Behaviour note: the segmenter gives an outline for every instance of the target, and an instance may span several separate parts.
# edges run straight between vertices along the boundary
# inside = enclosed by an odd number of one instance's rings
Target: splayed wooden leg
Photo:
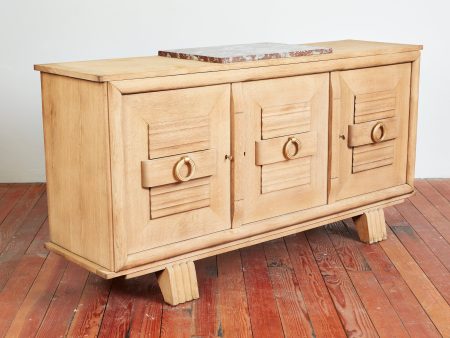
[[[163,271],[157,273],[158,281],[165,302],[171,305],[175,305],[199,298],[199,294],[195,268],[195,264],[191,261],[184,262],[167,266]]]
[[[381,241],[387,239],[386,227],[383,208],[379,208],[381,209],[370,210],[359,216],[353,218],[357,232],[361,241],[368,243],[373,243]]]

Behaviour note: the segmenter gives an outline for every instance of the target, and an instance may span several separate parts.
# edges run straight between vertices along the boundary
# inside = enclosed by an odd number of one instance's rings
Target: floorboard
[[[196,262],[200,299],[173,307],[164,303],[154,274],[129,279],[104,280],[46,250],[44,244],[49,238],[45,184],[0,184],[0,337],[233,337],[428,337],[450,337],[450,179],[416,180],[417,194],[403,203],[385,210],[388,240],[370,245],[359,242],[352,219],[205,259]]]

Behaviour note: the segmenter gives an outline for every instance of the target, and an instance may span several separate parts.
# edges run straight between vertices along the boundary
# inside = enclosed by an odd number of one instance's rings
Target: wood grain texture
[[[163,307],[163,301],[158,286],[156,277],[153,275],[147,275],[139,281],[144,284],[143,292],[134,302],[133,306],[132,319],[129,331],[129,337],[159,337],[161,330],[161,322]]]
[[[372,139],[372,131],[377,123],[383,123],[384,127],[384,136],[383,140],[387,141],[394,139],[398,137],[398,131],[399,121],[395,117],[391,117],[393,118],[384,119],[349,125],[348,128],[348,147],[357,147],[375,143]]]
[[[386,227],[384,213],[383,209],[378,209],[370,210],[359,216],[353,218],[354,223],[360,239],[362,241],[369,244],[381,241],[386,239]]]
[[[3,195],[0,200],[0,224],[2,223],[9,213],[14,207],[17,202],[30,187],[28,185],[20,184],[14,184],[9,187],[4,191]]]
[[[192,332],[192,336],[199,337],[211,337],[220,336],[221,327],[220,326],[220,315],[218,311],[218,298],[217,287],[218,279],[217,260],[214,256],[196,262],[197,269],[199,277],[198,280],[198,287],[201,294],[200,298],[193,302],[192,307],[192,317],[193,323]]]
[[[450,304],[450,289],[449,287],[450,273],[440,261],[411,227],[395,208],[389,209],[391,222],[390,227],[397,237],[426,275],[448,303]]]
[[[45,190],[45,185],[41,183],[39,184],[32,184],[17,202],[14,206],[10,211],[1,224],[0,235],[0,253],[2,253],[12,238],[36,203]]]
[[[257,141],[255,143],[255,164],[263,166],[269,164],[280,162],[284,162],[287,160],[283,153],[283,149],[289,137],[278,137],[273,139]],[[296,149],[297,154],[292,158],[295,159],[311,156],[317,151],[317,133],[313,132],[307,132],[309,133],[297,134],[289,134],[296,138],[300,143],[300,149]]]
[[[396,96],[395,92],[391,90],[376,92],[371,93],[359,94],[355,96],[355,123],[360,123],[387,118],[391,117],[395,115],[396,103]]]
[[[232,69],[249,68],[298,63],[307,63],[312,61],[327,60],[364,56],[401,53],[421,50],[423,46],[351,40],[320,42],[307,44],[329,47],[333,48],[333,53],[315,56],[248,62],[242,62],[225,65],[155,56],[123,59],[103,60],[49,64],[45,65],[35,65],[35,69],[39,71],[81,78],[93,81],[103,81],[162,76],[185,74],[197,72],[203,72],[220,71]]]
[[[326,160],[327,154],[328,96],[328,74],[315,74],[302,76],[246,82],[237,88],[233,87],[233,104],[237,105],[235,111],[245,107],[243,112],[245,124],[239,131],[245,135],[235,135],[243,144],[244,154],[237,156],[234,160],[241,170],[236,173],[238,182],[242,185],[239,206],[234,206],[241,209],[240,217],[242,224],[250,223],[285,214],[326,204]],[[297,105],[304,102],[310,106],[309,133],[300,133],[299,129],[294,134],[264,140],[264,129],[263,120],[264,110],[287,105]],[[283,154],[283,148],[288,140],[288,136],[297,137],[304,146],[297,150],[298,154],[295,158],[287,161]],[[293,124],[301,123],[303,119],[294,114],[297,119]]]
[[[450,271],[450,245],[438,231],[429,223],[421,212],[417,209],[414,206],[410,201],[405,201],[404,203],[400,204],[396,208],[414,230],[420,237],[428,247],[447,269]]]
[[[163,314],[162,318],[161,327],[160,337],[169,338],[175,337],[180,338],[190,338],[192,330],[192,303],[184,303],[174,307],[167,304],[163,305]]]
[[[409,130],[409,116],[411,68],[410,62],[396,65],[332,72],[331,77],[331,99],[333,112],[331,118],[333,127],[330,132],[331,153],[331,172],[329,194],[330,202],[382,189],[387,187],[406,183],[407,177],[407,156],[409,133],[416,133],[413,129]],[[368,96],[373,96],[377,93],[391,91],[395,94],[395,115],[391,118],[358,123],[355,119],[355,97],[361,94]],[[385,123],[385,140],[394,139],[394,151],[391,157],[384,155],[376,157],[372,153],[371,161],[377,160],[383,163],[373,163],[371,168],[367,164],[361,168],[353,168],[354,154],[359,152],[368,150],[366,145],[373,143],[372,136],[373,127],[379,122]],[[361,146],[365,147],[361,150],[357,148]]]
[[[50,304],[41,323],[37,332],[36,337],[46,338],[47,337],[56,337],[65,336],[74,315],[87,279],[89,273],[85,270],[77,265],[69,263],[61,279]]]
[[[264,249],[275,298],[277,305],[285,336],[290,337],[315,337],[316,335],[310,318],[309,317],[304,299],[294,272],[286,246],[283,239],[278,239],[264,244]]]
[[[147,283],[145,283],[146,276],[140,277],[128,280],[122,278],[114,280],[112,286],[107,305],[103,317],[100,330],[98,337],[124,337],[130,334],[133,311],[136,302],[139,302],[140,298],[145,297],[145,291],[147,288]]]
[[[6,282],[0,294],[0,324],[0,336],[4,337],[22,303],[26,297],[36,278],[36,277],[40,272],[41,268],[44,263],[48,253],[43,247],[43,242],[41,242],[39,236],[37,236],[26,252],[22,257]],[[46,241],[48,237],[48,231],[45,237]],[[49,228],[43,226],[42,228]]]
[[[388,239],[380,244],[367,245],[359,242],[352,219],[345,219],[346,228],[341,221],[333,223],[324,229],[309,231],[284,238],[242,250],[243,262],[242,266],[239,249],[223,255],[213,257],[202,260],[199,270],[200,292],[206,298],[174,307],[164,304],[154,275],[147,275],[130,280],[118,279],[113,282],[115,289],[110,292],[112,283],[90,274],[86,281],[86,272],[53,254],[49,255],[43,244],[49,237],[47,221],[34,231],[34,239],[26,249],[0,294],[0,336],[29,337],[39,333],[45,336],[108,336],[193,337],[247,337],[267,334],[273,337],[293,336],[340,337],[358,335],[357,331],[345,332],[343,325],[361,320],[360,303],[373,324],[373,329],[365,335],[403,336],[406,330],[411,337],[439,337],[447,335],[449,309],[444,297],[446,279],[437,280],[445,268],[396,208],[387,208],[386,219],[394,231],[389,231]],[[360,302],[343,302],[347,319],[341,321],[338,314],[342,307],[335,307],[334,297],[344,297],[336,290],[343,290],[344,296],[350,287],[354,289]],[[282,331],[273,333],[262,325],[271,322],[252,318],[250,308],[255,313],[272,313]],[[261,307],[259,303],[250,303],[257,293],[261,299],[272,298],[272,307]],[[427,204],[419,203],[417,209],[423,215],[430,211]],[[25,219],[44,205],[42,197]],[[27,226],[34,227],[33,223],[23,222],[19,230],[24,232]],[[346,278],[349,287],[342,287]],[[255,285],[268,285],[258,289]],[[249,254],[247,250],[257,248]]]
[[[47,198],[45,193],[41,195],[38,201],[27,215],[11,240],[0,255],[0,290],[2,290],[4,286],[20,263],[20,260],[28,248],[47,217]]]
[[[394,234],[388,230],[388,240],[379,243],[381,246],[418,300],[440,333],[444,336],[450,335],[450,310],[446,302],[423,272],[405,248],[401,244]],[[388,217],[387,221],[390,225],[390,220]]]
[[[353,151],[352,172],[355,173],[363,171],[377,168],[393,164],[394,158],[394,146],[395,142],[392,140],[374,144],[370,144],[356,148]]]
[[[350,278],[380,337],[386,337],[390,336],[397,337],[409,337],[408,333],[390,301],[387,294],[384,292],[366,260],[358,249],[360,245],[351,240],[346,228],[342,222],[337,222],[326,226],[327,232]]]
[[[236,250],[231,252],[217,256],[217,260],[218,278],[217,282],[218,292],[218,304],[220,316],[220,327],[224,337],[236,337],[243,338],[251,336],[251,326],[246,293],[246,286],[244,282],[243,270],[240,251]]]
[[[5,336],[18,337],[29,337],[37,332],[49,306],[53,298],[55,292],[63,275],[68,263],[61,257],[55,254],[51,253],[44,263],[40,272],[26,296],[15,316]]]
[[[276,300],[272,288],[267,265],[264,254],[264,250],[262,245],[249,247],[241,250],[243,268],[244,270],[244,278],[246,287],[250,318],[252,327],[252,332],[254,337],[283,337],[283,332],[282,323],[278,314]]]
[[[439,193],[443,196],[449,201],[450,201],[450,186],[449,182],[446,181],[448,180],[436,180],[432,179],[434,180],[429,180],[429,183],[435,187],[435,189],[439,191]]]
[[[181,185],[176,183],[164,186],[157,187],[150,189],[150,202],[151,218],[153,219],[193,210],[210,206],[210,181],[209,177],[204,177],[206,178],[197,179],[187,182]]]
[[[111,288],[111,281],[102,279],[102,278],[93,274],[90,274],[87,280],[73,318],[68,329],[67,335],[70,337],[89,337],[98,335]]]
[[[347,337],[334,305],[326,286],[304,233],[293,235],[285,238],[285,242],[287,247],[292,265],[302,293],[309,316],[313,326],[314,331],[317,337]]]
[[[439,192],[429,181],[425,180],[415,180],[415,187],[433,206],[435,208],[450,222],[450,207],[446,198],[442,195]],[[417,207],[420,208],[419,204]]]
[[[440,337],[440,334],[405,281],[381,247],[377,244],[373,245],[367,245],[363,244],[358,241],[356,232],[353,228],[351,232],[355,243],[359,248],[369,266],[385,293],[389,298],[391,304],[401,319],[410,336],[429,337]]]
[[[102,84],[47,74],[41,74],[44,134],[46,157],[46,171],[51,241],[85,258],[106,268],[113,270],[112,247],[111,190],[107,94],[106,84]]]
[[[376,330],[371,320],[346,271],[342,265],[334,248],[324,229],[314,229],[307,232],[307,238],[313,253],[328,289],[333,300],[334,304],[348,336],[353,337],[363,336],[368,337],[377,337]]]
[[[220,231],[231,227],[229,206],[230,164],[225,158],[225,154],[230,154],[230,128],[229,124],[230,98],[230,84],[157,92],[150,92],[132,95],[116,95],[113,99],[115,103],[114,115],[111,120],[111,151],[113,155],[111,163],[113,175],[113,196],[115,227],[120,234],[113,239],[121,249],[121,261],[126,260],[128,255]],[[151,219],[151,192],[145,187],[155,185],[142,182],[141,161],[159,164],[145,171],[151,176],[155,176],[159,179],[165,178],[157,185],[175,182],[173,171],[176,163],[183,155],[192,156],[200,177],[209,176],[210,204],[205,207],[200,207],[201,203],[190,210],[164,215],[154,210],[158,217]],[[196,118],[206,116],[208,127],[207,150],[197,151],[197,143],[192,144],[189,135],[180,139],[163,154],[172,156],[149,160],[149,154],[152,150],[148,140],[148,132],[153,124],[170,125],[176,121],[182,123],[184,119]],[[188,185],[192,182],[181,182],[179,186]],[[150,156],[161,156],[157,153]]]
[[[199,298],[199,294],[195,266],[191,260],[187,262],[181,262],[176,264],[168,265],[162,272],[158,273],[158,282],[165,301],[169,304],[174,306],[183,303]]]
[[[310,131],[311,107],[309,102],[302,102],[298,103],[287,104],[276,106],[270,106],[262,109],[261,116],[261,127],[262,139],[268,139],[283,136],[307,132]]]
[[[414,187],[415,173],[416,147],[417,132],[418,114],[419,84],[420,67],[420,56],[411,62],[411,69],[410,92],[410,108],[409,121],[408,144],[407,167],[407,182],[410,186]]]
[[[408,200],[423,214],[423,215],[431,224],[445,239],[450,244],[450,220],[443,215],[450,212],[447,208],[440,208],[440,211],[438,208],[433,202],[437,196],[432,193],[430,197],[431,201],[430,201],[424,196],[419,192],[418,192]],[[440,206],[439,205],[440,200],[438,200],[436,205]]]

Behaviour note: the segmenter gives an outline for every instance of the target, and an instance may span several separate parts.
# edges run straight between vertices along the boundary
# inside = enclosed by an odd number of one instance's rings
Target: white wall
[[[268,41],[294,43],[343,39],[347,38],[424,44],[421,74],[418,147],[416,176],[421,177],[450,177],[450,69],[449,8],[446,1],[392,1],[382,0],[371,2],[342,0],[338,1],[204,1],[162,1],[66,0],[12,1],[0,0],[0,182],[45,181],[39,74],[32,69],[33,64],[40,63],[148,55],[155,54],[158,49]]]

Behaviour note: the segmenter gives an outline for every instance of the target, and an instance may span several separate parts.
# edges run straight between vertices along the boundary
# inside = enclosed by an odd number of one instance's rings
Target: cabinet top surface
[[[160,56],[154,56],[100,60],[46,64],[35,65],[35,70],[39,71],[93,81],[102,82],[110,81],[186,74],[261,67],[288,64],[303,63],[326,60],[331,60],[355,57],[407,52],[421,50],[422,45],[399,44],[353,40],[342,40],[329,42],[307,43],[307,45],[324,47],[333,49],[333,53],[285,58],[240,62],[224,64],[171,58]]]

